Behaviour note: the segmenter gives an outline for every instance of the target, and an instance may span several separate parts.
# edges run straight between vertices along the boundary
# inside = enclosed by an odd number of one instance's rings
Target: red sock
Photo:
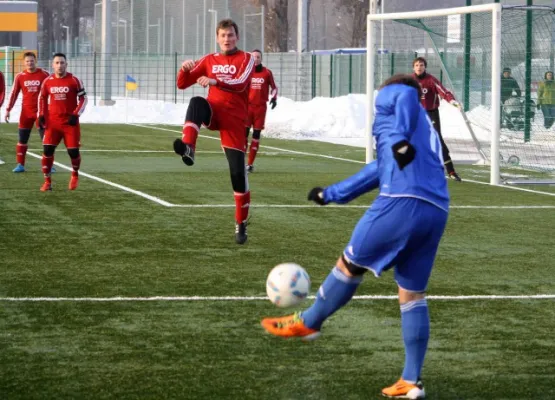
[[[50,176],[52,166],[54,161],[54,157],[52,156],[46,156],[43,154],[41,162],[42,166],[42,171],[45,176],[46,177]]]
[[[250,202],[250,190],[245,193],[240,193],[234,192],[235,203],[236,205],[235,217],[237,223],[241,223],[246,221],[248,217]]]
[[[16,160],[18,164],[25,165],[26,151],[27,153],[28,146],[29,145],[25,144],[18,143],[16,146]]]
[[[186,121],[183,127],[182,135],[182,139],[183,143],[190,145],[194,150],[196,146],[196,143],[199,131],[199,126],[195,124],[196,123],[190,121]]]
[[[248,165],[253,165],[256,157],[259,146],[259,140],[255,139],[252,139],[250,146],[250,148],[248,160]]]
[[[75,158],[71,158],[71,162],[73,170],[73,171],[77,176],[77,171],[79,170],[81,162],[81,157],[79,154],[79,156]]]

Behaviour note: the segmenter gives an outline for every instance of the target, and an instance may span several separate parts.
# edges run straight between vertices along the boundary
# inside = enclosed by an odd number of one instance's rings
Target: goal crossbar
[[[500,158],[499,154],[500,140],[500,117],[501,85],[501,16],[502,6],[498,3],[490,3],[488,4],[422,11],[378,14],[372,13],[367,15],[367,54],[366,85],[367,101],[366,124],[367,139],[366,150],[366,162],[373,161],[373,138],[371,132],[374,116],[375,66],[375,45],[376,41],[373,23],[377,21],[413,19],[488,12],[492,15],[492,34],[491,101],[491,156],[490,185],[500,185]]]

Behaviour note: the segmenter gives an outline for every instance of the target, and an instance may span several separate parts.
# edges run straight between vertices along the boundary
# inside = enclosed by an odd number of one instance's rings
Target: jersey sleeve
[[[271,89],[270,94],[271,98],[273,99],[277,99],[278,91],[278,89],[275,83],[275,81],[272,73],[268,68],[269,81],[269,85]]]
[[[250,55],[246,57],[237,74],[237,78],[226,80],[217,80],[216,86],[222,89],[227,91],[238,92],[242,92],[249,87],[251,76],[254,71],[254,58]]]
[[[378,164],[376,160],[363,167],[360,171],[353,175],[324,189],[323,197],[326,202],[332,202],[340,204],[348,203],[361,195],[379,187],[379,181]]]
[[[88,102],[88,101],[85,89],[83,84],[81,80],[78,78],[74,76],[74,78],[76,82],[77,87],[77,91],[78,103],[76,108],[73,112],[73,114],[77,116],[81,116],[85,109]]]
[[[41,86],[38,103],[38,115],[40,116],[44,116],[48,114],[48,94],[47,85],[48,87],[47,81],[44,81],[42,85]]]
[[[7,108],[7,111],[10,112],[14,106],[20,92],[21,91],[20,78],[21,75],[18,74],[15,79],[14,82],[12,90],[10,96]]]
[[[179,69],[177,77],[177,88],[184,90],[196,83],[198,79],[202,76],[206,76],[206,71],[207,55],[196,62],[195,67],[189,71],[185,71],[181,68]]]
[[[5,98],[5,83],[4,76],[0,71],[0,107],[2,106]]]
[[[433,82],[434,84],[439,97],[449,102],[455,99],[454,95],[443,86],[440,81],[433,77]]]

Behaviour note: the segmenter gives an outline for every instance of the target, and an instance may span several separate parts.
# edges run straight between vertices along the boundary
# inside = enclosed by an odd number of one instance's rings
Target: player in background
[[[87,96],[81,80],[67,71],[67,60],[64,53],[55,53],[53,59],[52,66],[54,73],[43,82],[40,93],[38,119],[39,128],[45,128],[45,134],[43,140],[42,170],[45,177],[45,181],[40,190],[45,191],[52,190],[51,171],[54,160],[55,149],[63,138],[73,169],[69,184],[69,190],[75,190],[78,186],[78,171],[80,167],[81,159],[79,150],[80,146],[80,131],[79,118],[84,111],[87,103]]]
[[[376,112],[372,132],[377,144],[377,160],[367,165],[354,175],[324,189],[316,187],[309,192],[308,199],[322,205],[330,203],[347,203],[372,189],[379,188],[379,195],[354,228],[350,241],[334,267],[319,289],[314,304],[303,312],[280,318],[265,318],[261,324],[267,332],[280,337],[299,337],[306,341],[319,336],[324,321],[350,301],[366,272],[371,271],[376,277],[392,267],[398,288],[402,333],[405,349],[405,363],[401,378],[398,382],[382,391],[383,395],[394,398],[424,398],[425,394],[420,378],[428,343],[430,322],[425,292],[439,244],[447,222],[449,206],[449,195],[444,174],[440,139],[420,103],[421,89],[417,81],[410,75],[395,75],[387,80],[379,91],[375,102]]]
[[[454,106],[460,109],[460,103],[454,99],[454,95],[441,84],[438,79],[426,72],[427,64],[426,58],[418,57],[413,60],[413,66],[414,76],[420,84],[422,88],[422,93],[421,102],[428,114],[435,128],[439,135],[441,143],[445,168],[450,178],[456,181],[461,181],[460,176],[456,173],[453,162],[451,158],[449,150],[442,136],[439,110],[440,100],[444,99]]]
[[[267,100],[271,94],[271,109],[275,108],[277,104],[277,99],[278,89],[275,83],[272,72],[267,68],[262,65],[262,52],[256,49],[251,52],[254,59],[255,66],[255,70],[252,76],[249,94],[248,117],[246,131],[247,142],[250,132],[250,128],[253,127],[253,134],[250,146],[247,165],[247,172],[254,172],[254,162],[259,148],[261,132],[264,128],[267,109]]]
[[[0,70],[0,108],[2,107],[5,97],[5,81],[3,73]],[[0,165],[6,164],[5,163],[0,157]]]
[[[202,124],[211,130],[220,132],[221,145],[225,153],[228,162],[235,202],[235,239],[238,244],[244,244],[247,239],[247,223],[250,201],[250,194],[245,164],[245,153],[247,146],[247,139],[244,132],[247,116],[249,86],[254,66],[254,60],[251,54],[238,49],[239,30],[236,23],[229,19],[225,19],[219,22],[215,33],[220,49],[219,53],[209,54],[196,61],[190,60],[184,61],[177,77],[177,88],[185,89],[197,83],[203,87],[209,87],[207,98],[196,96],[191,99],[187,109],[182,138],[174,140],[174,151],[181,156],[184,163],[189,166],[194,165],[196,144],[199,131]]]
[[[27,51],[24,55],[25,70],[16,75],[5,115],[5,121],[9,123],[10,113],[15,104],[20,92],[22,92],[22,105],[18,129],[19,139],[16,148],[16,159],[17,165],[13,171],[17,173],[25,171],[25,162],[28,143],[33,125],[37,122],[38,104],[38,99],[42,83],[50,74],[46,71],[36,66],[36,54]],[[42,141],[44,134],[44,128],[38,128],[39,135]]]

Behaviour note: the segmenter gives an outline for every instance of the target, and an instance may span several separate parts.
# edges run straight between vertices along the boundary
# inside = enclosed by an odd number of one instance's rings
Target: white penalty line
[[[265,296],[162,296],[140,297],[133,297],[115,296],[113,297],[0,297],[0,302],[143,302],[166,301],[194,302],[211,301],[267,301],[270,299]],[[555,299],[555,294],[539,294],[537,295],[455,295],[450,296],[446,295],[434,295],[426,296],[427,299],[434,300],[452,301],[473,300],[550,300]],[[393,295],[360,295],[353,297],[353,300],[397,300],[399,296]],[[315,296],[308,296],[308,299],[315,299]]]

